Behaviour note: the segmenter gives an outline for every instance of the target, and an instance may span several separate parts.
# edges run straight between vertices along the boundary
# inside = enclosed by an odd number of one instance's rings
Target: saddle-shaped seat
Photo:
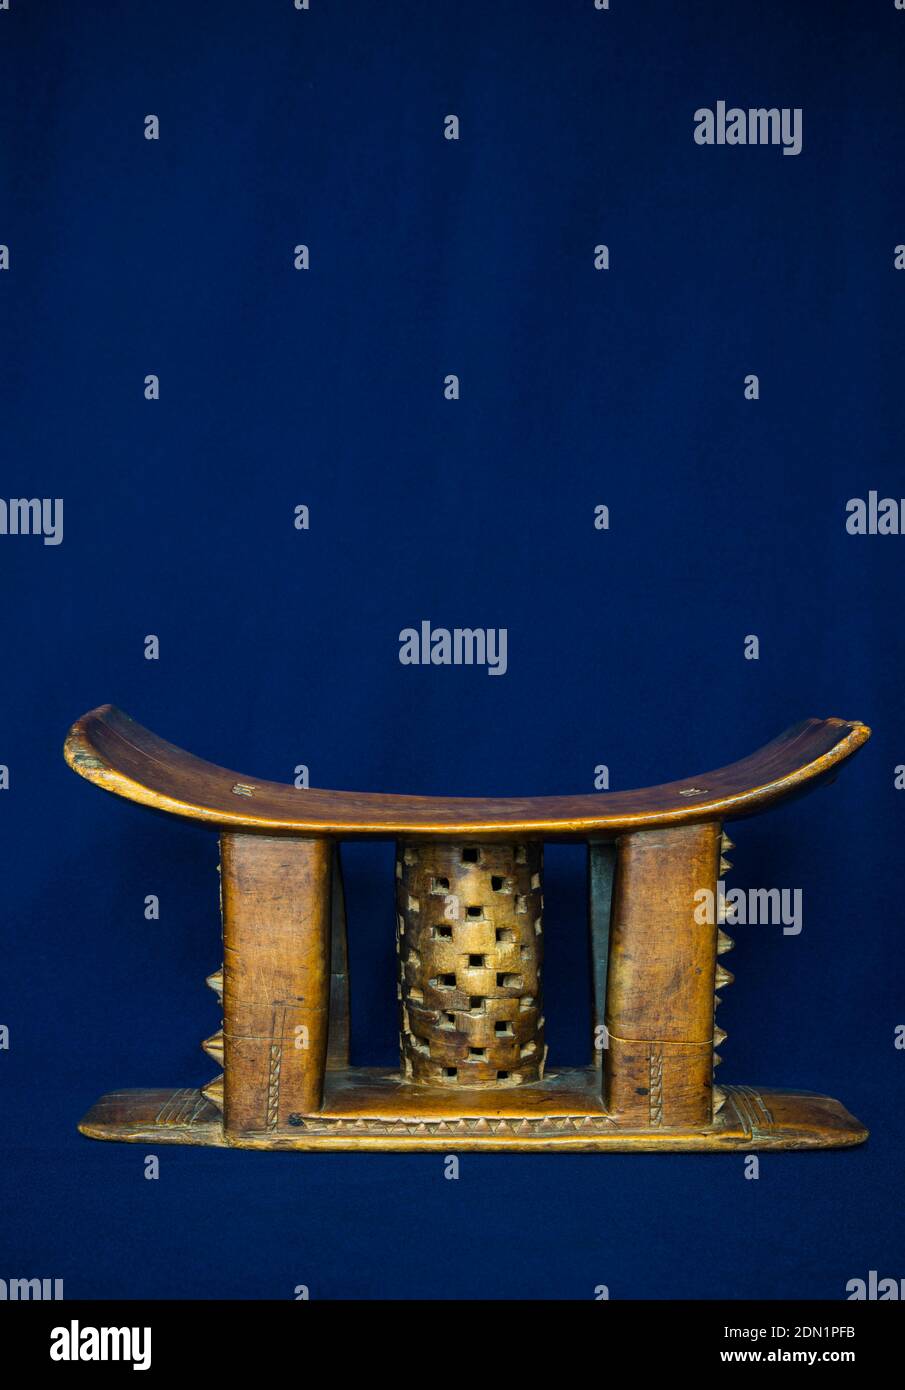
[[[804,719],[750,756],[719,769],[663,785],[620,792],[529,798],[443,798],[296,788],[235,773],[197,758],[155,735],[110,704],[85,714],[72,728],[65,746],[66,761],[80,775],[105,789],[148,806],[218,826],[315,836],[511,836],[514,831],[550,839],[613,838],[630,831],[697,824],[710,820],[729,821],[759,813],[779,801],[809,791],[832,776],[834,768],[866,742],[870,731],[863,724],[835,719]]]

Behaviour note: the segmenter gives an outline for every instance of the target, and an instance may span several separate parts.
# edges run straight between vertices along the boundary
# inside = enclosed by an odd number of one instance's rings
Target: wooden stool
[[[860,1143],[868,1133],[837,1101],[816,1094],[713,1085],[715,1049],[725,1036],[714,1022],[715,994],[733,980],[719,959],[733,945],[716,920],[701,921],[705,889],[716,904],[729,843],[722,825],[818,787],[870,737],[866,726],[837,719],[802,721],[746,760],[687,780],[635,791],[532,799],[445,799],[297,789],[228,772],[166,743],[109,705],[79,719],[66,740],[65,759],[82,777],[125,798],[218,828],[220,839],[224,966],[207,979],[222,1000],[223,1028],[201,1045],[223,1072],[201,1090],[128,1090],[102,1097],[79,1127],[94,1138],[281,1149],[405,1149],[738,1150],[829,1147]],[[397,840],[396,893],[402,1071],[350,1067],[346,928],[338,841],[363,837]],[[589,847],[592,980],[597,1047],[588,1066],[548,1071],[542,999],[543,949],[542,845],[545,840],[585,841]]]

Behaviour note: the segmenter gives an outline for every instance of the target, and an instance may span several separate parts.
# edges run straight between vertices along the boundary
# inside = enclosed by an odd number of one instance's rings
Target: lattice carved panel
[[[543,1077],[545,1053],[542,1005],[542,847],[538,844],[462,844],[423,842],[398,846],[396,869],[397,935],[403,1073],[407,1079],[428,1084],[472,1087],[511,1086],[537,1081]]]

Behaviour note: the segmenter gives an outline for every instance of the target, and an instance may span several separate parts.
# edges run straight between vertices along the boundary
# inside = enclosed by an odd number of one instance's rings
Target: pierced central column
[[[420,1084],[460,1087],[504,1087],[535,1082],[542,1078],[546,1053],[541,998],[542,925],[542,845],[423,842],[398,844],[396,868],[397,930],[402,1065],[405,1078]]]

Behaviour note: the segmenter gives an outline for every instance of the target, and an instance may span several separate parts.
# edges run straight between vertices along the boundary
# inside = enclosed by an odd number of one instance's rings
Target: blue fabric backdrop
[[[290,1297],[301,1283],[316,1297],[595,1297],[806,1297],[844,1298],[848,1278],[905,1274],[901,1196],[902,1110],[902,825],[902,537],[846,533],[848,498],[905,494],[902,462],[903,180],[905,14],[892,1],[746,4],[552,0],[364,3],[74,3],[13,1],[0,15],[0,207],[4,496],[64,498],[64,543],[1,535],[4,790],[1,1018],[11,1033],[0,1059],[0,1275],[63,1276],[67,1297]],[[179,745],[255,776],[286,780],[304,762],[314,785],[455,795],[588,791],[602,762],[615,789],[665,780],[733,761],[804,715],[838,715],[871,723],[875,738],[829,792],[737,827],[733,886],[801,887],[805,929],[741,928],[721,1017],[725,1080],[804,1087],[839,1096],[873,1131],[866,1148],[763,1158],[754,1182],[739,1156],[463,1156],[459,1181],[445,1181],[441,1155],[272,1155],[161,1147],[161,1179],[143,1178],[145,1148],[90,1143],[74,1127],[100,1093],[127,1085],[200,1085],[213,1074],[197,1043],[218,1025],[204,976],[220,963],[214,836],[101,795],[64,768],[61,741],[74,716],[108,699]],[[391,1064],[396,1056],[391,846],[348,852],[355,1061]],[[582,1061],[589,1038],[582,852],[569,846],[547,852],[547,1015],[552,1064]],[[508,629],[508,672],[400,665],[398,633],[420,622]],[[693,112],[717,103],[802,108],[803,150],[697,145]],[[145,895],[160,896],[160,921],[144,920]],[[443,138],[446,115],[460,117],[459,141]],[[296,245],[310,247],[310,269],[293,268]],[[596,245],[609,246],[610,270],[594,269]]]

